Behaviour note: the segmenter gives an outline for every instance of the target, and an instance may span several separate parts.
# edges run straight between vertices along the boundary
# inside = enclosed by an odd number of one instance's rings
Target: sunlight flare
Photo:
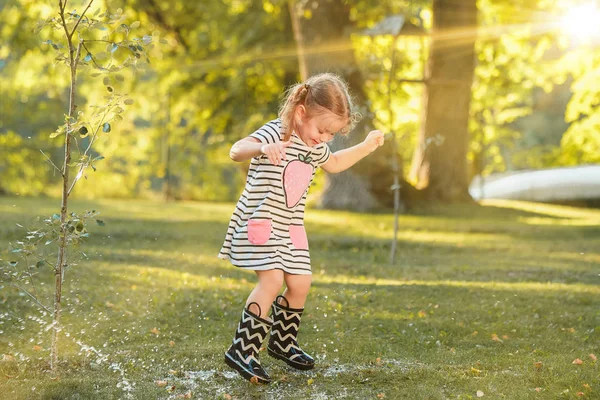
[[[600,21],[600,11],[596,5],[591,3],[571,8],[565,16],[562,21],[563,30],[576,39],[581,40],[588,40],[593,37],[600,37],[600,24],[597,22]]]

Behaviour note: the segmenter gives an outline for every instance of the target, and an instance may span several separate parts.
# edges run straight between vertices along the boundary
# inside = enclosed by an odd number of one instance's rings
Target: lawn
[[[45,330],[48,320],[25,296],[10,286],[0,290],[0,399],[153,399],[157,398],[250,399],[500,399],[600,398],[600,368],[595,356],[600,356],[600,210],[517,202],[492,201],[479,206],[442,206],[401,216],[396,265],[388,263],[394,218],[390,215],[309,210],[306,221],[313,263],[314,281],[300,332],[299,343],[318,360],[314,371],[297,372],[261,352],[261,359],[275,382],[268,386],[254,386],[227,369],[222,357],[231,340],[245,300],[253,286],[254,274],[239,270],[216,257],[234,204],[192,203],[161,204],[146,201],[104,200],[91,202],[73,201],[72,210],[97,209],[107,225],[91,227],[92,238],[79,249],[85,253],[66,272],[60,369],[48,372],[50,333]],[[57,199],[32,199],[0,197],[0,249],[24,235],[24,227],[34,227],[36,215],[51,215],[59,209]],[[48,269],[36,276],[38,296],[47,298],[54,280]],[[14,256],[3,253],[4,262]]]

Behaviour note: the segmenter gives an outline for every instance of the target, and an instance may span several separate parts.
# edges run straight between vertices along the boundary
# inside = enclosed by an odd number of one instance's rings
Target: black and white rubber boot
[[[294,309],[289,307],[289,303],[285,297],[280,295],[275,300],[272,306],[272,316],[273,322],[271,334],[267,349],[269,355],[275,358],[282,360],[292,367],[302,370],[311,370],[314,366],[314,359],[306,353],[298,346],[297,337],[302,315],[304,309]],[[285,300],[286,306],[278,303],[279,299]]]
[[[261,346],[269,332],[272,324],[268,321],[259,317],[261,313],[260,307],[256,302],[251,303],[243,310],[241,319],[238,325],[233,342],[225,354],[225,360],[226,364],[235,370],[246,379],[254,383],[268,383],[272,380],[260,364],[259,357],[259,351]],[[249,309],[252,304],[256,304],[259,310],[259,315],[252,313]]]

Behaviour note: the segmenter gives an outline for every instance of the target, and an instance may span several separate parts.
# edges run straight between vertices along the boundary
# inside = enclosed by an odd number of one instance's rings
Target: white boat
[[[472,182],[468,191],[475,200],[488,199],[504,199],[543,202],[552,202],[586,200],[595,200],[600,199],[600,165],[582,166],[518,172],[505,174],[491,175],[482,179],[478,176]]]

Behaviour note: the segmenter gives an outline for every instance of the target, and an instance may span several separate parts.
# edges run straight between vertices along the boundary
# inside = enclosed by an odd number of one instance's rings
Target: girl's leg
[[[286,285],[286,289],[282,295],[288,300],[290,308],[304,308],[304,305],[311,286],[312,279],[312,275],[294,275],[285,273],[284,277]]]
[[[257,271],[258,283],[250,295],[243,310],[241,319],[236,330],[232,344],[224,355],[226,364],[241,374],[244,378],[256,383],[268,383],[271,379],[259,362],[259,351],[265,338],[271,329],[272,321],[266,318],[272,303],[280,290],[283,283],[283,272],[279,270]]]
[[[266,318],[269,312],[272,303],[282,287],[284,279],[284,274],[282,270],[273,269],[275,270],[261,271],[256,271],[258,278],[258,282],[256,286],[249,296],[246,302],[246,307],[253,302],[258,303],[260,307],[260,318]],[[257,310],[255,305],[251,305],[250,311],[256,313],[257,316],[259,311]]]
[[[314,368],[314,359],[300,348],[297,341],[298,333],[301,323],[301,319],[304,308],[305,301],[311,285],[311,275],[292,275],[286,273],[284,277],[287,286],[283,296],[278,296],[272,306],[272,315],[273,323],[270,340],[267,348],[268,354],[276,358],[284,361],[292,367],[303,370],[308,370]]]

